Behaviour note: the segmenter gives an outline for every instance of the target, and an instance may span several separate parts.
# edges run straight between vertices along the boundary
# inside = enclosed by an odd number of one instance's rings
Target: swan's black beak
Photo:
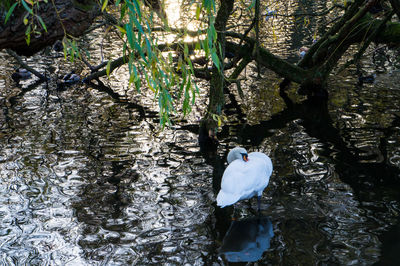
[[[248,158],[248,154],[246,153],[242,153],[242,158],[246,163],[249,159]]]

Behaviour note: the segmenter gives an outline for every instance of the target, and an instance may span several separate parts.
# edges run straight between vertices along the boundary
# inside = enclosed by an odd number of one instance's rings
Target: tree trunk
[[[33,22],[32,27],[36,27],[37,34],[32,32],[29,45],[27,44],[25,33],[28,25],[24,25],[24,18],[28,13],[22,6],[16,8],[6,24],[0,23],[0,49],[11,49],[21,55],[30,56],[61,39],[67,34],[76,37],[82,35],[89,27],[96,16],[100,14],[94,1],[89,0],[83,1],[59,0],[55,0],[53,5],[52,1],[45,2],[41,1],[38,8],[35,4],[33,11],[41,17],[46,27],[47,31],[43,28],[41,24],[37,19],[33,19],[31,15],[28,16],[28,23]],[[0,10],[3,14],[5,10]]]
[[[209,101],[208,105],[207,112],[200,126],[200,134],[208,134],[205,136],[200,136],[200,138],[209,138],[212,140],[214,140],[217,129],[217,122],[213,119],[213,115],[221,115],[224,104],[224,95],[223,91],[225,86],[223,70],[224,70],[224,66],[223,62],[225,55],[225,45],[226,41],[225,36],[227,22],[231,12],[233,11],[234,0],[221,0],[221,4],[216,17],[215,24],[215,28],[217,32],[217,41],[222,50],[221,52],[222,56],[221,55],[219,59],[221,63],[221,71],[218,71],[217,67],[213,64],[210,86]],[[205,143],[209,144],[214,142],[205,141]],[[218,50],[216,54],[220,54]]]

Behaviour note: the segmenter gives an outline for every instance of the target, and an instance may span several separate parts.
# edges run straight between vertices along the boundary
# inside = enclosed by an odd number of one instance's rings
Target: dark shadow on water
[[[142,105],[124,100],[123,97],[114,91],[109,87],[105,85],[102,81],[98,80],[96,80],[97,84],[93,82],[90,82],[87,84],[99,91],[107,93],[108,95],[114,99],[117,103],[125,105],[129,108],[137,110],[139,114],[139,118],[138,116],[139,121],[143,120],[146,117],[155,118],[158,114],[159,113],[150,110]]]
[[[224,237],[222,245],[219,251],[220,254],[223,255],[228,262],[255,262],[261,259],[263,253],[269,249],[271,239],[274,235],[271,221],[268,217],[264,217],[253,217],[235,221],[232,221],[229,228]]]
[[[382,158],[368,158],[364,151],[355,146],[344,136],[340,128],[336,128],[328,110],[327,102],[312,98],[299,103],[291,103],[290,107],[272,116],[270,120],[261,122],[256,125],[239,124],[231,125],[225,125],[218,135],[219,140],[229,138],[229,132],[237,132],[237,138],[236,142],[252,146],[258,146],[267,138],[273,136],[277,129],[285,128],[295,121],[303,127],[305,132],[311,137],[316,138],[323,145],[323,149],[319,150],[319,155],[333,160],[335,169],[341,180],[351,186],[357,199],[361,202],[366,201],[381,201],[382,194],[371,195],[370,191],[376,189],[383,190],[387,188],[400,187],[400,169],[391,164],[386,156],[388,143],[391,137],[398,129],[400,125],[400,117],[395,115],[391,125],[386,128],[376,128],[372,129],[381,132],[379,144],[379,148]],[[386,263],[390,261],[399,261],[392,258],[398,253],[392,248],[400,246],[398,238],[392,236],[400,236],[399,223],[386,232],[379,236],[383,244],[381,261],[376,265],[395,265]],[[224,169],[224,160],[219,157],[217,153],[205,156],[207,163],[214,167],[213,180],[214,190],[217,194],[219,185]],[[215,213],[217,233],[221,235],[225,233],[232,211],[218,208],[216,206]],[[398,201],[398,197],[392,199]]]
[[[16,105],[18,99],[22,98],[25,94],[39,87],[39,85],[40,85],[46,81],[43,80],[39,80],[31,84],[26,87],[21,87],[20,84],[17,84],[17,87],[21,88],[21,89],[20,93],[16,95],[11,97],[8,99],[11,105],[12,106]],[[48,83],[46,83],[47,89],[48,87]]]
[[[398,221],[396,225],[390,228],[387,232],[383,233],[380,237],[380,239],[383,243],[381,249],[381,256],[379,262],[378,262],[373,265],[382,266],[395,266],[400,265],[400,259],[399,255],[400,247],[400,221],[398,218]]]
[[[364,152],[356,147],[351,147],[348,143],[344,141],[339,130],[334,126],[325,101],[316,101],[312,98],[303,102],[292,104],[292,108],[286,109],[272,116],[270,120],[261,122],[260,124],[254,125],[237,126],[239,138],[241,143],[247,143],[253,146],[258,146],[266,138],[270,137],[274,134],[274,130],[284,128],[291,122],[298,119],[308,135],[317,139],[325,145],[321,155],[327,157],[331,157],[335,160],[337,169],[341,172],[340,178],[345,182],[351,185],[356,192],[370,187],[370,184],[375,185],[391,185],[400,183],[400,169],[390,164],[385,156],[381,162],[363,162],[366,156],[360,155]],[[400,124],[400,120],[397,116],[393,121],[391,127],[382,130],[384,136],[381,139],[381,145],[382,153],[385,153],[386,142],[388,138]],[[223,130],[229,130],[228,128]]]

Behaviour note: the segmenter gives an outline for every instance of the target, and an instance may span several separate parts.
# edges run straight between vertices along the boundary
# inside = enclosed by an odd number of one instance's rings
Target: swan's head
[[[235,147],[235,148],[231,150],[228,154],[227,159],[229,165],[232,161],[233,161],[237,159],[246,161],[247,163],[248,159],[248,155],[246,149],[245,149],[241,147]]]

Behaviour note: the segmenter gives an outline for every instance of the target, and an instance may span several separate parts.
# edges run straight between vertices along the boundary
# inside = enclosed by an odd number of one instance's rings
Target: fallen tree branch
[[[19,65],[23,68],[27,70],[36,76],[41,80],[45,81],[49,80],[49,79],[34,69],[27,65],[17,53],[12,50],[8,49],[6,49],[7,53],[16,59]]]
[[[129,56],[122,56],[117,59],[112,61],[110,64],[109,74],[110,73],[111,73],[117,68],[123,65],[128,62],[129,58]],[[107,71],[108,70],[104,69],[101,71],[95,72],[84,78],[83,82],[88,83],[92,80],[94,79],[98,79],[100,77],[105,76],[107,75]],[[107,62],[105,65],[106,65],[109,63]]]
[[[309,75],[308,71],[296,65],[290,63],[276,56],[264,48],[260,47],[259,50],[259,58],[258,60],[261,65],[267,68],[284,77],[290,78],[293,82],[302,83]],[[228,41],[226,43],[227,50],[234,51],[244,57],[248,55],[248,51],[254,47],[255,41],[254,39],[245,36],[246,45],[240,46],[234,42]],[[242,38],[241,34],[226,32],[227,36]],[[251,60],[257,60],[257,57],[251,55]]]
[[[375,39],[379,32],[381,32],[385,26],[387,22],[391,19],[395,12],[393,10],[386,15],[384,19],[379,21],[377,26],[376,27],[371,29],[371,33],[367,32],[368,34],[368,38],[364,41],[362,46],[359,50],[354,56],[352,60],[350,60],[343,65],[338,71],[338,73],[339,73],[352,64],[357,64],[364,53],[373,40]]]

